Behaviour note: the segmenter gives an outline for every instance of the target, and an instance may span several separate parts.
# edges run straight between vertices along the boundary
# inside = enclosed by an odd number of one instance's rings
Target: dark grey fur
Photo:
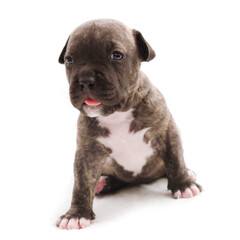
[[[141,61],[151,61],[155,56],[154,51],[138,31],[130,29],[120,22],[113,20],[95,20],[86,23],[77,28],[70,36],[59,58],[59,63],[65,63],[66,57],[71,56],[74,64],[65,64],[68,79],[70,86],[70,94],[72,105],[81,111],[78,123],[78,136],[74,167],[74,184],[71,208],[62,218],[79,218],[94,219],[95,215],[92,210],[93,201],[98,181],[101,175],[108,175],[109,179],[106,187],[102,193],[116,190],[127,185],[150,182],[163,176],[168,176],[168,187],[173,193],[179,190],[183,191],[195,183],[200,189],[202,188],[189,177],[184,161],[182,147],[176,125],[167,107],[163,96],[149,81],[145,74],[140,71]],[[151,146],[154,150],[154,154],[148,158],[146,164],[139,175],[135,176],[114,161],[111,168],[104,163],[112,150],[97,141],[97,137],[108,137],[110,133],[108,129],[100,126],[97,118],[91,118],[86,115],[84,100],[91,98],[101,102],[101,115],[106,116],[116,111],[126,111],[133,107],[134,119],[131,123],[129,131],[136,132],[145,128],[149,128],[144,137],[146,143],[151,142]],[[111,52],[116,49],[124,53],[124,59],[120,61],[114,61],[111,57]],[[83,88],[80,83],[86,78],[94,79],[94,86],[87,88]]]

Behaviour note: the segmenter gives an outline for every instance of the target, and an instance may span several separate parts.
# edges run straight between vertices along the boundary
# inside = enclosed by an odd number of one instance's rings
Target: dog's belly
[[[100,126],[104,127],[109,129],[110,133],[109,137],[101,137],[97,140],[107,147],[111,149],[111,153],[105,164],[109,169],[113,168],[116,163],[120,166],[126,171],[131,172],[135,176],[141,173],[142,169],[147,162],[147,159],[153,155],[153,150],[150,142],[146,143],[144,140],[144,135],[148,129],[146,128],[139,131],[135,133],[129,132],[129,128],[131,123],[133,119],[132,110],[125,112],[116,112],[106,117],[99,117],[98,119]],[[114,171],[118,171],[116,165]]]

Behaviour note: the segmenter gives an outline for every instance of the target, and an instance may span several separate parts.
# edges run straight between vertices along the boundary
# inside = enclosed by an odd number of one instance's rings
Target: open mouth
[[[87,98],[89,99],[87,99],[84,101],[86,105],[87,104],[89,106],[97,106],[101,104],[102,103],[98,101],[93,99]]]

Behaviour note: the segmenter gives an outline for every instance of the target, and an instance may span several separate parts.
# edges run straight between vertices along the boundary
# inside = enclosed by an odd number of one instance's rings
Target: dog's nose
[[[91,76],[87,76],[89,77],[83,77],[79,79],[79,83],[81,87],[81,88],[86,90],[88,89],[92,89],[94,87],[95,83],[95,78]]]

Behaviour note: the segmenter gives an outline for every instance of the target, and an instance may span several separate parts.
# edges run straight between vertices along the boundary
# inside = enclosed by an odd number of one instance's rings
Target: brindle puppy
[[[161,93],[152,85],[145,74],[139,70],[142,61],[151,61],[155,56],[154,51],[138,31],[130,29],[120,22],[113,20],[95,20],[86,23],[77,28],[70,36],[59,58],[59,62],[65,65],[70,88],[71,103],[81,112],[78,122],[77,147],[74,166],[74,186],[71,206],[68,212],[58,220],[57,225],[63,229],[75,229],[87,227],[95,217],[92,209],[95,193],[101,194],[115,191],[123,187],[140,183],[148,183],[164,176],[168,177],[168,189],[172,191],[174,198],[188,198],[196,195],[201,191],[201,187],[195,182],[195,178],[192,172],[188,171],[184,163],[182,147],[178,131],[172,116]]]

